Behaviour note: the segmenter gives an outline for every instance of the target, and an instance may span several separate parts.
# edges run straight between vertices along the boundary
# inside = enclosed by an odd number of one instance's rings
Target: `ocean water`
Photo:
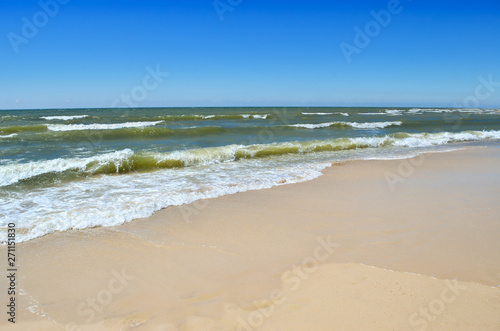
[[[324,108],[185,108],[24,110],[0,111],[0,229],[5,230],[9,222],[16,222],[20,241],[30,240],[52,232],[99,226],[112,226],[150,215],[163,208],[192,202],[196,200],[309,180],[320,176],[322,170],[334,161],[353,159],[403,158],[427,151],[459,148],[468,143],[480,143],[500,139],[500,109],[368,108]]]

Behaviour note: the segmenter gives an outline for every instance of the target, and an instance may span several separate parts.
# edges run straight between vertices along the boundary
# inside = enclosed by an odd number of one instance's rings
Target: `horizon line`
[[[500,107],[454,107],[432,106],[151,106],[147,107],[73,107],[65,108],[61,107],[47,108],[10,108],[0,109],[0,111],[28,111],[51,110],[91,110],[110,109],[114,110],[139,109],[182,109],[205,108],[211,109],[216,108],[409,108],[432,109],[496,109]]]

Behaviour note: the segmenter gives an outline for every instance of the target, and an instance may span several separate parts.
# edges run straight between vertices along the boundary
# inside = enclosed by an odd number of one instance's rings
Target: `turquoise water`
[[[55,231],[103,225],[114,225],[150,215],[156,210],[201,199],[253,189],[259,189],[316,178],[331,161],[350,159],[402,157],[431,149],[452,148],[465,142],[483,142],[500,139],[500,114],[498,109],[341,108],[183,108],[32,110],[0,111],[0,226],[5,229],[7,222],[17,222],[24,241]]]

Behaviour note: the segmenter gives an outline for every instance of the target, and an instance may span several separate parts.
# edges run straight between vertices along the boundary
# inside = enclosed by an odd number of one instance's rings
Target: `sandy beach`
[[[104,227],[50,234],[18,245],[18,285],[16,325],[7,322],[4,317],[0,322],[0,329],[8,330],[368,330],[500,330],[500,324],[500,174],[500,149],[497,143],[486,147],[468,147],[460,151],[423,154],[412,159],[352,161],[332,164],[318,179],[296,184],[278,186],[267,190],[249,191],[162,210],[150,217],[115,227]],[[6,291],[2,290],[1,301],[6,302]]]

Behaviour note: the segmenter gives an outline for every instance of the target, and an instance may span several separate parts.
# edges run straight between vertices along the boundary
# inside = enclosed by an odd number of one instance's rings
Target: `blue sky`
[[[3,0],[0,5],[0,109],[98,107],[127,106],[121,96],[133,96],[131,102],[137,106],[435,106],[449,107],[461,105],[466,98],[474,97],[481,76],[494,82],[500,81],[500,0],[450,1],[401,0],[397,7],[389,1],[329,1],[219,0],[219,13],[211,0],[98,0],[41,0],[52,10],[57,6],[57,12],[46,14],[38,1],[22,0]],[[500,107],[500,83],[483,88],[479,107]],[[367,25],[371,27],[368,46],[358,43],[357,52],[351,54],[349,64],[340,44],[356,47],[356,26],[365,34]],[[391,22],[377,23],[371,12],[389,11]],[[169,73],[157,82],[148,77],[148,68]],[[28,30],[31,23],[39,31]],[[397,8],[391,15],[389,8]],[[149,88],[144,88],[145,78]]]

